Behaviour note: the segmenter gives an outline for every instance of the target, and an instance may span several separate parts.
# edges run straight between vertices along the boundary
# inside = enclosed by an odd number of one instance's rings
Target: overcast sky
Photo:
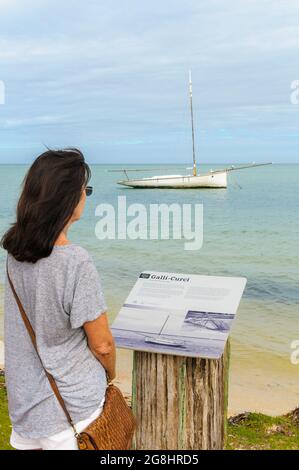
[[[132,162],[147,163],[161,162],[188,163],[192,158],[190,119],[188,97],[188,70],[192,69],[197,152],[199,162],[237,162],[258,161],[299,162],[299,107],[290,102],[291,82],[299,78],[299,0],[158,0],[116,0],[112,2],[97,0],[0,0],[0,78],[5,84],[6,103],[0,106],[0,162],[30,162],[46,145],[56,147],[77,146],[84,150],[89,162],[106,163]]]

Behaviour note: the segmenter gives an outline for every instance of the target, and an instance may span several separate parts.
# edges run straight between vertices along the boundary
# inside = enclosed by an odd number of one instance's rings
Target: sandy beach
[[[279,376],[273,376],[273,372],[259,369],[250,368],[246,361],[241,362],[232,360],[230,371],[229,398],[229,407],[228,411],[229,415],[234,415],[246,411],[254,411],[273,416],[281,415],[286,413],[297,407],[299,402],[298,384],[294,380],[290,380],[290,376],[287,370],[280,372]],[[114,382],[122,391],[126,397],[131,396],[131,386],[133,363],[133,351],[122,349],[117,349],[117,376]],[[4,368],[4,344],[0,339],[0,368]]]
[[[229,406],[228,411],[229,415],[234,415],[245,411],[260,412],[272,416],[281,415],[296,408],[299,402],[298,384],[290,379],[288,371],[283,372],[276,376],[269,370],[267,374],[265,369],[254,369],[248,370],[248,363],[246,366],[246,361],[241,362],[233,360],[231,362],[229,392]],[[131,382],[133,362],[133,351],[117,349],[117,376],[115,383],[120,387],[124,394],[131,395]]]

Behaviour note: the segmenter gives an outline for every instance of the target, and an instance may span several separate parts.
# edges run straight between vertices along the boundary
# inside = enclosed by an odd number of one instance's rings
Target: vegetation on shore
[[[228,420],[228,425],[227,450],[299,450],[299,408],[286,415],[277,417],[272,417],[258,413],[243,413]]]
[[[279,417],[270,417],[262,414],[252,413],[246,413],[230,418],[228,422],[228,431],[227,450],[245,449],[252,450],[299,450],[299,408],[298,408],[287,415]],[[0,372],[0,450],[10,450],[9,439],[11,428],[7,407],[7,400],[4,377]]]
[[[0,369],[0,450],[10,450],[11,448],[9,443],[9,439],[11,431],[11,427],[10,420],[8,414],[7,398],[5,386],[4,375]]]

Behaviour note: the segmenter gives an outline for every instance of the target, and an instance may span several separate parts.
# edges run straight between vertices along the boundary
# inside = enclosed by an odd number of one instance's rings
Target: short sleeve
[[[74,288],[74,292],[70,315],[71,328],[79,328],[86,322],[95,320],[103,313],[107,311],[107,307],[105,301],[102,289],[101,281],[96,268],[92,260],[90,259],[83,261],[78,269],[78,273]]]

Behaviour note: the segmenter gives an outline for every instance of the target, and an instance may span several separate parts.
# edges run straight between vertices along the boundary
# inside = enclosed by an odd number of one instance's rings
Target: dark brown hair
[[[22,262],[26,261],[34,263],[40,259],[49,256],[59,235],[70,219],[81,198],[82,190],[87,184],[92,175],[81,151],[74,148],[60,150],[49,150],[39,156],[31,166],[24,180],[22,191],[18,204],[16,221],[2,238],[1,245],[17,260]]]

